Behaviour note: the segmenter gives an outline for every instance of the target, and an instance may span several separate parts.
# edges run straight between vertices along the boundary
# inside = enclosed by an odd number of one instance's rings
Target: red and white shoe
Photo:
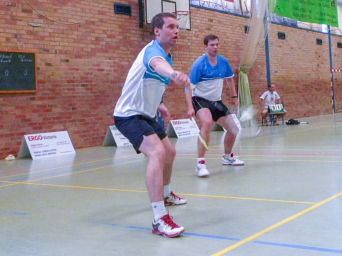
[[[210,173],[206,166],[205,161],[206,160],[202,160],[200,161],[196,164],[196,165],[195,169],[198,177],[205,178],[203,177],[207,177],[211,174]]]
[[[187,203],[187,200],[177,195],[172,192],[171,192],[169,196],[165,198],[164,199],[164,204],[167,206],[178,205],[182,205]]]
[[[238,159],[237,155],[236,157],[232,152],[229,156],[225,155],[222,158],[222,164],[225,165],[240,166],[244,165],[244,161]]]
[[[168,213],[161,218],[157,220],[153,220],[152,225],[152,233],[155,234],[162,235],[170,238],[178,236],[184,232],[184,227],[180,226],[179,226],[173,222],[172,218],[171,218]]]

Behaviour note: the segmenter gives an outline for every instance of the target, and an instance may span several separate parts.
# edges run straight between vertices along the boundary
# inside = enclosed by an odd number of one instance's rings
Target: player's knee
[[[201,125],[201,129],[202,131],[206,131],[206,132],[211,130],[212,124],[213,126],[213,121],[211,120],[203,120]]]
[[[240,132],[240,130],[239,126],[237,126],[236,124],[232,126],[231,129],[231,134],[235,137],[237,137]]]
[[[170,147],[166,149],[167,154],[167,158],[172,159],[174,159],[176,155],[176,151],[174,147]]]
[[[233,122],[229,125],[230,130],[229,128],[231,134],[235,137],[237,137],[240,132],[241,126],[239,120],[237,118],[233,118]]]
[[[160,144],[155,145],[151,151],[150,158],[154,160],[155,161],[159,161],[163,163],[165,161],[166,153],[165,149],[162,144],[163,143],[158,143]]]

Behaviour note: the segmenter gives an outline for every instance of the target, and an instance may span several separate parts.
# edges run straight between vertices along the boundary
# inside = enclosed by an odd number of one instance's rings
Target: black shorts
[[[220,99],[220,101],[210,101],[203,98],[201,97],[196,96],[192,97],[192,103],[196,114],[201,108],[208,108],[210,111],[212,115],[213,120],[216,122],[220,117],[229,115],[230,113],[228,109],[223,103]]]
[[[157,134],[160,139],[161,140],[165,138],[166,134],[164,130],[158,122],[154,119],[145,116],[139,115],[136,115],[128,117],[122,117],[114,116],[114,121],[117,128],[126,138],[130,141],[137,153],[141,153],[139,149],[143,141],[143,136],[149,136],[147,135]]]

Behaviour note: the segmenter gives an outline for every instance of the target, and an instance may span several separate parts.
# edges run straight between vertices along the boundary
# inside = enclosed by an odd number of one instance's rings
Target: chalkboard
[[[36,66],[35,53],[31,52],[20,52],[0,51],[0,93],[31,93],[36,91]]]

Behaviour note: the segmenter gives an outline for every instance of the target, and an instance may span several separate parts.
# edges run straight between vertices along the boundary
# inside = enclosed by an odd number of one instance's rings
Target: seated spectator
[[[260,96],[261,102],[263,104],[262,113],[262,119],[263,117],[266,121],[267,119],[266,117],[269,112],[269,105],[280,104],[281,104],[281,102],[279,94],[275,91],[276,87],[275,84],[272,84],[268,87],[270,88],[266,91]],[[284,110],[284,115],[287,113],[285,109]]]

